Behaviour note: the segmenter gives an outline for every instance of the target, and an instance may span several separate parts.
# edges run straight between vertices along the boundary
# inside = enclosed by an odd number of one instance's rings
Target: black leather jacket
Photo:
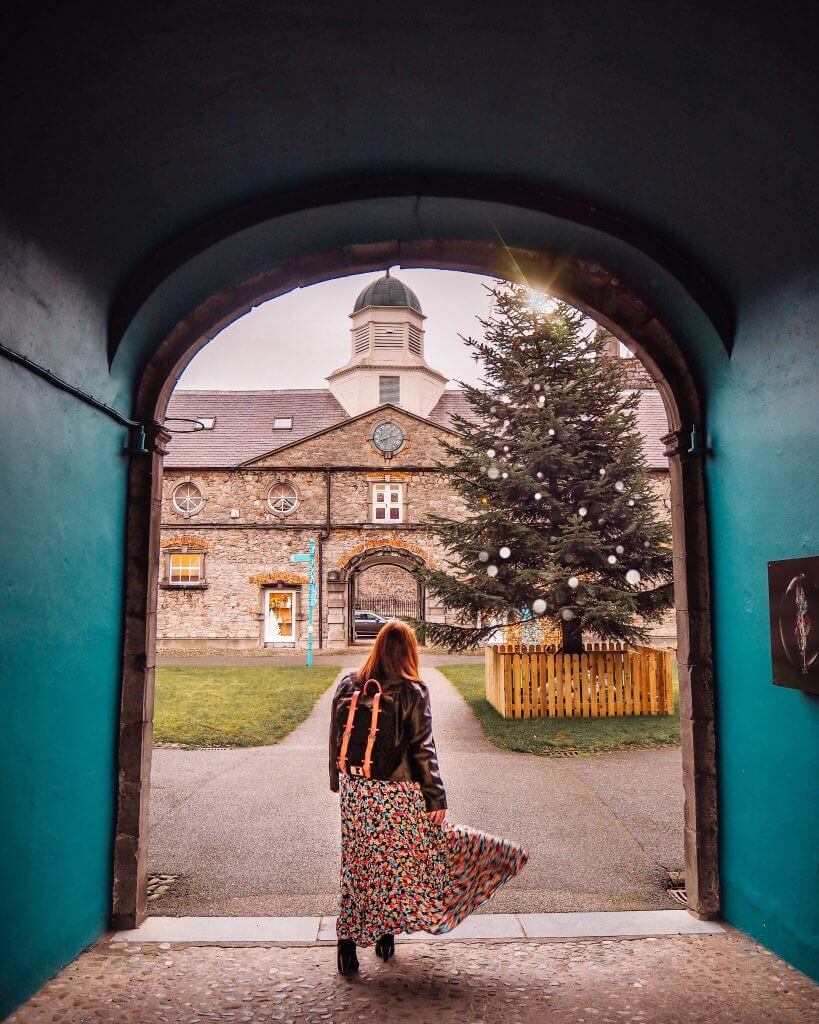
[[[385,681],[382,685],[395,701],[401,736],[395,739],[402,748],[402,761],[387,781],[416,782],[420,785],[428,811],[447,809],[446,794],[440,775],[432,729],[432,719],[428,688],[423,683],[398,679]],[[339,776],[337,761],[342,732],[336,723],[337,702],[343,696],[354,693],[355,686],[349,674],[340,681],[333,699],[330,722],[329,753],[330,788],[334,793],[339,791]]]

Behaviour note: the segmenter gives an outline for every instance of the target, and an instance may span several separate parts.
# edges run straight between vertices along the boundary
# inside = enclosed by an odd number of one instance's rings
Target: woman
[[[334,695],[330,726],[330,788],[341,795],[341,891],[337,927],[339,972],[346,975],[359,969],[355,946],[374,946],[385,963],[394,953],[394,933],[418,931],[446,933],[489,898],[496,888],[520,871],[529,857],[525,850],[507,841],[445,822],[446,796],[437,761],[428,689],[420,679],[417,643],[409,625],[393,620],[382,628],[361,671],[343,677]]]

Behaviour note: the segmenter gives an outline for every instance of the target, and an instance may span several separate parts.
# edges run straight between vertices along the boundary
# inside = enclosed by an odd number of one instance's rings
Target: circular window
[[[172,495],[172,501],[176,510],[183,515],[192,515],[200,511],[204,503],[204,499],[200,488],[192,482],[188,481],[178,484],[174,489]]]
[[[287,515],[293,512],[298,504],[298,496],[295,487],[288,481],[280,481],[272,485],[268,493],[268,505],[273,512],[279,515]]]

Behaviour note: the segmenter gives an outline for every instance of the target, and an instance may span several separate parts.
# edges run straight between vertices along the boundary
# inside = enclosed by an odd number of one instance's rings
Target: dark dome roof
[[[412,290],[396,278],[388,274],[368,285],[359,295],[355,303],[353,313],[368,306],[385,307],[409,307],[420,313],[422,312],[418,298]]]

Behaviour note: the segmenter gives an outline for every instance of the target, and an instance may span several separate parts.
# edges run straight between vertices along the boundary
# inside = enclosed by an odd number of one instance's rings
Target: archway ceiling
[[[113,330],[123,330],[138,307],[146,266],[165,272],[238,229],[281,209],[283,197],[325,190],[337,200],[366,179],[381,182],[375,193],[452,190],[503,200],[520,191],[538,195],[546,212],[564,222],[561,246],[582,250],[589,226],[646,252],[689,289],[726,339],[738,308],[817,260],[819,236],[812,221],[815,157],[814,7],[804,2],[770,12],[748,5],[585,5],[565,0],[502,10],[488,3],[318,4],[172,0],[164,4],[133,6],[129,20],[118,5],[12,4],[19,18],[4,60],[4,149],[0,194],[4,220],[83,282],[90,296],[122,319]]]

